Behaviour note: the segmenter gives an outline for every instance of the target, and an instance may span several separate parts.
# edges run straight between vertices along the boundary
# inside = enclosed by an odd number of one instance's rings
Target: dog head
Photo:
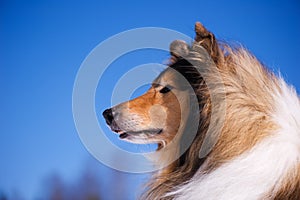
[[[184,41],[174,41],[170,46],[171,57],[169,67],[158,76],[152,83],[151,87],[146,93],[135,99],[122,103],[104,111],[103,114],[107,124],[110,126],[111,130],[119,134],[119,138],[126,141],[140,144],[157,143],[161,147],[165,146],[173,140],[177,133],[181,133],[184,125],[190,112],[190,107],[189,105],[192,88],[186,76],[183,75],[180,69],[187,66],[191,66],[191,64],[182,57],[188,55],[189,47]]]

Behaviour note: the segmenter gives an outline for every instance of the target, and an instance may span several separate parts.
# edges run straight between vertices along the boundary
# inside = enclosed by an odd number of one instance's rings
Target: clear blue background
[[[73,183],[80,181],[80,177],[87,171],[91,172],[99,181],[100,189],[103,199],[133,199],[139,185],[146,176],[120,174],[103,166],[90,156],[79,139],[72,119],[72,92],[74,80],[81,63],[88,54],[97,44],[111,36],[128,29],[148,26],[163,27],[173,29],[193,37],[194,22],[200,21],[220,39],[227,41],[238,41],[248,48],[264,63],[275,71],[279,70],[289,83],[293,84],[299,92],[300,86],[300,70],[299,63],[300,41],[300,4],[298,0],[276,1],[193,1],[127,1],[123,3],[115,1],[15,1],[1,0],[0,5],[0,90],[1,94],[0,103],[0,198],[2,193],[14,199],[46,199],[46,195],[49,184],[49,177],[56,177],[71,190],[76,188]],[[149,56],[144,53],[130,55],[122,64],[127,70],[138,64],[150,62],[162,63],[168,56],[166,52],[158,52],[157,57],[153,53]],[[97,108],[99,113],[109,105],[98,100]],[[110,73],[118,73],[116,69]]]

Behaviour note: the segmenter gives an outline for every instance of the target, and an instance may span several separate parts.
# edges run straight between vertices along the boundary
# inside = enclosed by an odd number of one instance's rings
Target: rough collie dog
[[[300,101],[294,89],[286,84],[283,79],[270,72],[252,55],[242,47],[231,47],[216,40],[214,35],[205,28],[200,23],[196,23],[195,29],[196,35],[195,40],[191,46],[181,41],[175,41],[170,46],[171,57],[169,66],[153,82],[152,86],[144,95],[106,110],[103,114],[107,123],[114,132],[118,133],[121,139],[134,143],[158,143],[156,163],[161,164],[167,161],[171,163],[155,173],[142,198],[147,199],[178,199],[183,200],[192,199],[215,200],[268,199],[300,199]],[[210,150],[202,158],[199,154],[205,142],[205,138],[212,138]],[[189,128],[192,122],[197,127],[195,135],[190,137]],[[181,153],[183,140],[191,139],[191,144]],[[204,69],[200,74],[197,67],[201,69],[203,65],[214,66],[216,70]],[[189,103],[193,97],[197,100],[197,108]],[[179,81],[179,75],[185,79],[188,84],[183,81]],[[172,142],[173,147],[165,150]],[[216,97],[212,103],[212,93]],[[213,131],[208,131],[210,126]]]

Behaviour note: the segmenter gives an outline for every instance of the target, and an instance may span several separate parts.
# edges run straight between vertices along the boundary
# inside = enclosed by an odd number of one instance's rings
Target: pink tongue
[[[119,135],[119,138],[123,139],[127,137],[129,135],[127,133],[123,133]]]

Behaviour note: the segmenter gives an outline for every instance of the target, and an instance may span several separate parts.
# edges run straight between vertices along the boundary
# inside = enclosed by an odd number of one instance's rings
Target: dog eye
[[[167,93],[171,91],[171,88],[169,87],[165,87],[163,88],[158,92],[165,94],[163,93]]]

